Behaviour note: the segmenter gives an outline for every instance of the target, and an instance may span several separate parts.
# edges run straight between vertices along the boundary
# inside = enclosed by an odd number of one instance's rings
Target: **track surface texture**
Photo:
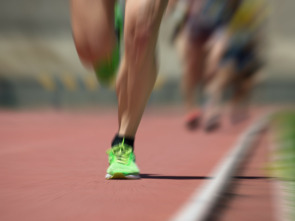
[[[174,108],[148,109],[145,114],[136,138],[135,151],[142,178],[134,181],[126,180],[105,180],[104,178],[108,163],[105,151],[110,147],[110,143],[117,129],[117,119],[115,110],[70,111],[0,111],[0,220],[27,220],[31,221],[40,220],[45,221],[58,220],[82,220],[93,221],[102,220],[155,221],[169,220],[186,201],[194,191],[209,175],[235,143],[238,136],[261,114],[263,110],[255,110],[247,121],[235,126],[229,123],[228,118],[224,118],[222,127],[217,131],[209,134],[200,129],[190,132],[184,128],[182,112]]]

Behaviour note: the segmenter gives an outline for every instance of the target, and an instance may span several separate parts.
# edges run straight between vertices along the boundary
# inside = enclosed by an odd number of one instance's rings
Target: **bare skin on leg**
[[[147,102],[155,83],[157,72],[155,53],[156,44],[161,20],[167,4],[168,0],[129,0],[126,2],[125,31],[124,35],[125,41],[125,50],[121,65],[119,70],[119,74],[117,82],[117,91],[119,110],[118,116],[119,124],[119,135],[121,136],[134,137],[138,127]]]
[[[196,88],[200,83],[202,79],[203,73],[203,65],[205,58],[206,54],[203,46],[204,42],[190,40],[188,34],[189,36],[188,30],[184,29],[179,37],[178,42],[178,50],[180,54],[182,59],[181,59],[184,66],[183,71],[182,88],[183,96],[184,96],[186,112],[192,112],[196,107]]]
[[[115,0],[71,0],[71,10],[72,30],[76,48],[81,61],[85,66],[91,68],[98,62],[109,57],[115,45],[116,39],[114,31],[114,8]]]

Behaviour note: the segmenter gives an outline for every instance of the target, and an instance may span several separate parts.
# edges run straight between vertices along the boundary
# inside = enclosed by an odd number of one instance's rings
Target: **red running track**
[[[142,179],[134,181],[122,180],[114,180],[108,181],[104,179],[106,169],[108,165],[106,151],[109,147],[112,138],[117,129],[116,111],[103,110],[90,112],[18,112],[0,111],[0,220],[10,221],[14,220],[43,221],[76,220],[99,221],[119,220],[138,221],[161,221],[170,219],[186,201],[195,189],[201,184],[234,144],[239,134],[249,125],[253,119],[234,127],[225,121],[223,126],[217,133],[207,134],[200,130],[192,132],[186,131],[182,124],[182,116],[178,110],[148,110],[145,114],[136,139],[135,150],[137,161],[142,173]]]

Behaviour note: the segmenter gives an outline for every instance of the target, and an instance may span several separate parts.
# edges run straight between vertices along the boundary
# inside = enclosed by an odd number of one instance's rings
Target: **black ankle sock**
[[[124,139],[124,143],[132,147],[133,150],[134,148],[134,138],[130,137],[127,137],[121,136],[117,134],[116,134],[112,142],[112,146],[111,144],[112,147],[119,144],[123,142]]]

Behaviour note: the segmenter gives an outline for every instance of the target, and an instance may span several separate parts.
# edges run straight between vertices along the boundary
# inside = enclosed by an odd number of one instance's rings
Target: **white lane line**
[[[199,188],[194,192],[192,196],[189,200],[171,220],[172,221],[202,221],[206,219],[216,204],[220,196],[227,186],[227,185],[231,178],[234,174],[239,165],[256,139],[258,132],[262,131],[266,126],[270,116],[270,114],[268,114],[255,121],[254,125],[250,126],[239,138],[237,142],[234,146],[229,153],[213,171],[212,176],[209,176],[213,178],[207,181]]]

